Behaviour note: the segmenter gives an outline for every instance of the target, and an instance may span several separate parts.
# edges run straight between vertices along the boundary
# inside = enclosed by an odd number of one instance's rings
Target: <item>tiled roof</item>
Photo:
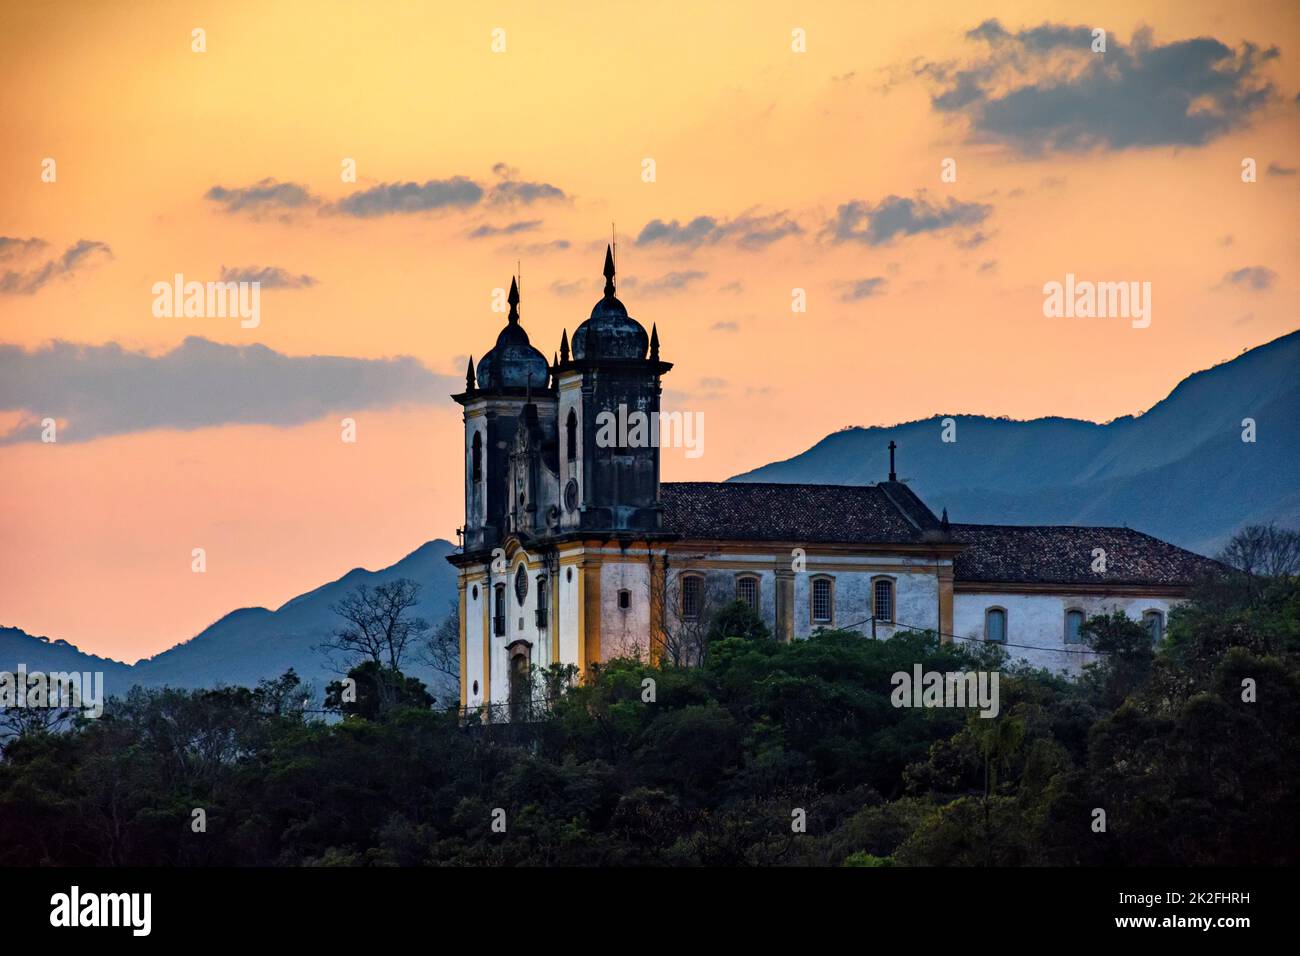
[[[813,543],[921,543],[938,530],[938,521],[925,505],[902,483],[855,486],[802,484],[679,482],[661,484],[661,500],[664,510],[664,530],[690,538],[719,540],[798,541]]]
[[[661,484],[665,530],[689,539],[856,544],[914,544],[949,541],[967,546],[955,557],[954,576],[957,582],[1181,587],[1222,568],[1216,562],[1133,529],[1106,527],[951,524],[946,538],[932,512],[906,485],[895,481],[870,485],[678,482]],[[1106,551],[1106,572],[1092,571],[1096,547]]]
[[[1202,576],[1222,569],[1217,562],[1132,529],[1109,527],[953,524],[950,528],[953,539],[969,546],[955,558],[954,576],[957,582],[1083,584],[1143,586],[1186,586]],[[1105,550],[1106,572],[1100,573],[1092,571],[1095,548]]]

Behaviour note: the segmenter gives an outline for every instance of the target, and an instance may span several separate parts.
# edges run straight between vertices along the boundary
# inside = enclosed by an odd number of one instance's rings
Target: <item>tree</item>
[[[1220,553],[1218,560],[1249,576],[1270,578],[1293,577],[1300,573],[1300,531],[1280,528],[1273,522],[1266,525],[1251,525],[1237,532]]]
[[[30,679],[36,675],[21,675],[29,681],[29,687],[24,688],[26,699],[23,706],[0,706],[0,745],[8,738],[38,733],[50,733],[65,729],[73,724],[82,706],[77,684],[68,673],[42,674],[43,688],[38,697],[30,685]],[[9,675],[12,681],[17,681],[20,675]]]
[[[1154,659],[1154,649],[1151,635],[1142,624],[1131,619],[1122,610],[1116,610],[1109,615],[1097,615],[1088,619],[1080,629],[1085,645],[1102,656],[1102,660],[1086,665],[1084,682],[1099,692],[1109,707],[1117,707],[1133,692],[1144,684],[1151,672]]]
[[[347,716],[356,716],[372,721],[380,721],[403,708],[430,709],[435,700],[427,691],[423,682],[371,661],[364,661],[347,673],[347,678],[352,681],[355,694],[347,693],[348,685],[343,681],[333,681],[326,687],[325,708]]]
[[[665,569],[650,576],[649,599],[652,609],[652,620],[657,618],[660,623],[658,633],[651,633],[649,639],[660,659],[674,666],[700,665],[704,663],[708,646],[711,621],[723,602],[720,592],[707,576]],[[698,606],[695,613],[688,616],[682,606],[682,583],[689,577],[700,577]]]
[[[408,650],[418,647],[430,627],[423,618],[409,616],[408,612],[418,604],[421,586],[411,579],[402,578],[374,586],[360,585],[331,608],[343,619],[346,625],[334,631],[332,637],[322,647],[328,657],[333,651],[344,655],[343,667],[349,670],[367,660],[377,667],[399,674]],[[398,683],[394,681],[384,680],[376,684],[380,695],[387,695]],[[385,697],[384,711],[390,709],[394,701]]]
[[[419,654],[419,659],[447,681],[446,687],[435,688],[449,699],[458,699],[460,688],[460,632],[459,601],[450,601],[448,613],[430,633]]]
[[[707,635],[707,643],[712,643],[726,638],[735,637],[751,640],[767,640],[772,636],[759,614],[746,602],[738,599],[721,607],[711,618]]]

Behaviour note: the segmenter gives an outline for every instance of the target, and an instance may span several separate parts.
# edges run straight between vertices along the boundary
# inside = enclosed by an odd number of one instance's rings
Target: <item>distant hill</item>
[[[953,414],[887,427],[853,428],[830,435],[802,454],[735,477],[730,480],[868,485],[886,477],[888,441],[899,444],[899,472],[936,512],[946,507],[953,522],[1024,524],[1087,524],[1129,526],[1210,555],[1242,525],[1270,520],[1300,528],[1300,334],[1299,330],[1182,381],[1169,396],[1142,415],[1100,424],[1057,417],[1023,421]],[[293,668],[319,692],[336,676],[316,649],[340,623],[330,608],[352,587],[408,576],[424,585],[419,613],[434,626],[449,613],[456,596],[455,570],[444,560],[454,546],[436,539],[378,572],[358,568],[273,610],[258,607],[235,610],[189,640],[133,666],[85,654],[65,641],[33,636],[13,627],[0,627],[0,670],[14,670],[21,661],[30,671],[103,670],[108,693],[122,693],[132,685],[195,687],[254,684]],[[431,672],[415,666],[410,670],[444,699],[448,691]],[[1241,442],[1241,420],[1248,417],[1257,422],[1257,442]],[[943,418],[955,419],[957,442],[941,442]]]
[[[1100,424],[1060,417],[1022,421],[951,413],[888,427],[855,428],[833,433],[800,455],[733,477],[732,481],[868,484],[887,477],[889,440],[898,442],[898,473],[937,512],[945,506],[954,522],[1126,525],[1210,555],[1243,525],[1271,520],[1300,528],[1300,330],[1183,380],[1168,397],[1143,414]],[[1241,442],[1242,420],[1247,417],[1257,421],[1256,443]],[[957,442],[942,443],[943,418],[955,419]]]
[[[357,568],[338,579],[290,600],[274,611],[259,607],[234,610],[196,636],[134,666],[85,654],[69,643],[30,635],[16,628],[0,628],[0,670],[14,670],[21,661],[29,671],[105,671],[106,692],[121,695],[135,683],[143,686],[210,687],[218,684],[252,686],[260,679],[277,677],[291,667],[321,695],[328,681],[338,678],[316,649],[341,622],[330,608],[358,584],[374,585],[406,576],[424,586],[416,612],[434,627],[451,612],[456,595],[455,569],[444,560],[454,547],[444,539],[428,542],[393,565],[375,572]],[[412,665],[407,672],[424,680],[436,696],[444,700],[447,690],[433,671]]]

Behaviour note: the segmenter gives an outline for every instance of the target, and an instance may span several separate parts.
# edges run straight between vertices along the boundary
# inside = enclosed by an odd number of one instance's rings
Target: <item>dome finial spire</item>
[[[615,269],[611,245],[607,245],[607,249],[603,273],[606,280],[604,290],[605,296],[613,296],[615,291],[614,279],[615,273]]]
[[[508,301],[510,308],[508,319],[511,324],[519,322],[518,306],[520,301],[520,296],[516,279],[512,276],[512,281],[507,301]]]

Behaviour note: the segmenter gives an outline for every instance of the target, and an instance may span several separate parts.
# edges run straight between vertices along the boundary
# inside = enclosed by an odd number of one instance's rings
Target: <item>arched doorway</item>
[[[531,714],[533,692],[531,674],[531,643],[520,640],[512,643],[506,648],[509,658],[509,718],[511,722],[520,722],[530,720]]]

